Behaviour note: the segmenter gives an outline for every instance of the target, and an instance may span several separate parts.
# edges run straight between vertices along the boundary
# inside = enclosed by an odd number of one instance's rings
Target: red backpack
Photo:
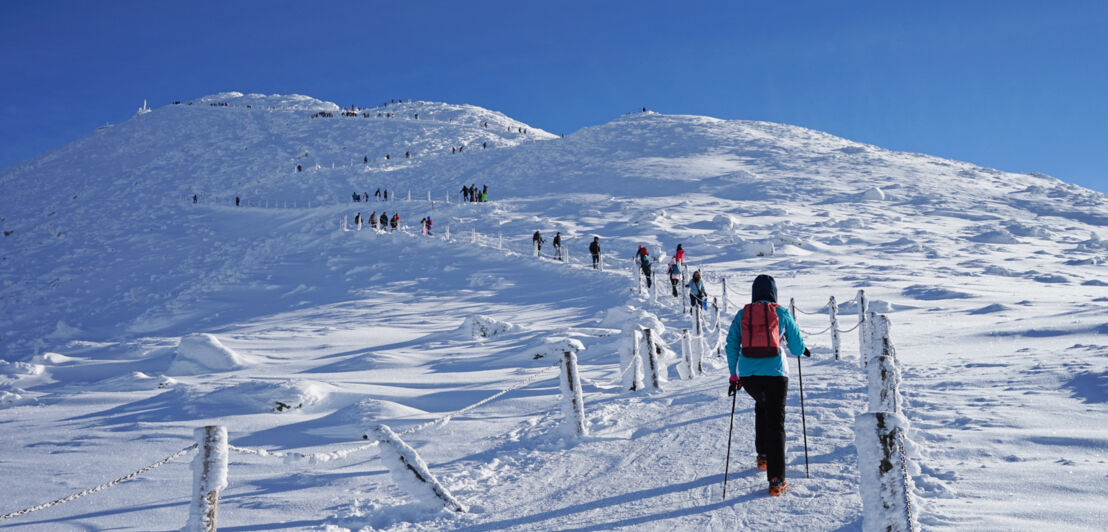
[[[776,310],[778,306],[776,303],[764,302],[758,302],[744,306],[741,322],[741,355],[750,358],[767,358],[779,356],[780,352],[780,344],[779,322]]]

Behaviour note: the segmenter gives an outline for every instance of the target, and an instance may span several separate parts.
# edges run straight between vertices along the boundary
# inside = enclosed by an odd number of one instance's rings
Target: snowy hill
[[[761,497],[765,482],[750,470],[750,403],[739,401],[732,485],[738,499],[721,503],[726,368],[714,359],[709,378],[682,381],[673,366],[665,393],[647,396],[620,391],[618,351],[630,308],[658,317],[670,346],[688,322],[675,298],[654,301],[634,294],[629,259],[638,243],[668,254],[681,242],[717,297],[727,277],[731,310],[747,300],[750,280],[760,272],[777,276],[781,299],[810,310],[863,289],[893,321],[917,463],[916,491],[925,528],[1033,529],[1056,521],[1094,530],[1103,498],[1108,386],[1107,196],[1042,175],[1010,173],[925,155],[895,152],[790,125],[638,112],[561,137],[480,107],[408,100],[371,107],[342,106],[304,96],[221,93],[160,108],[0,171],[3,256],[0,260],[0,412],[5,468],[21,479],[47,470],[51,479],[6,485],[2,513],[49,500],[145,465],[186,445],[197,425],[226,424],[234,445],[327,453],[383,422],[400,431],[479,400],[553,363],[543,353],[550,338],[579,338],[593,438],[575,443],[560,436],[557,381],[544,379],[409,441],[473,512],[457,518],[423,511],[390,483],[374,452],[324,468],[279,467],[255,457],[234,459],[220,524],[260,528],[511,529],[607,529],[856,528],[861,525],[852,431],[853,415],[864,407],[864,376],[857,367],[857,339],[843,335],[849,360],[831,361],[828,335],[806,336],[815,355],[805,370],[812,479],[804,479],[795,390],[789,401],[789,473],[795,496],[774,502]],[[185,465],[172,463],[151,476],[12,523],[47,530],[78,519],[94,528],[172,529],[183,524]],[[389,234],[341,230],[342,218],[399,211],[406,229]],[[529,241],[538,228],[548,241],[560,230],[571,264],[530,257]],[[489,339],[458,328],[479,315],[513,325]],[[587,269],[586,245],[600,235],[609,272]],[[490,203],[459,203],[458,189],[468,184],[488,185]],[[824,311],[798,317],[803,330],[815,334],[828,324]],[[415,224],[432,216],[435,237],[420,236]],[[379,187],[393,194],[386,204],[371,197]],[[370,203],[352,203],[351,193],[370,193]]]

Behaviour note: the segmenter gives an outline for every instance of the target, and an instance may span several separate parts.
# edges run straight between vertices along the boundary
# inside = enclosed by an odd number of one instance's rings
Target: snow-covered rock
[[[195,333],[183,337],[178,345],[174,356],[166,374],[176,376],[228,371],[242,369],[248,365],[248,359],[225,346],[213,335],[205,333]]]

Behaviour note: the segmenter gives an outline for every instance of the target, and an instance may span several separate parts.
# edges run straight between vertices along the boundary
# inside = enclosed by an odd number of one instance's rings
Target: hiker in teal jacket
[[[788,367],[783,350],[786,342],[791,355],[809,355],[795,321],[787,309],[776,305],[777,293],[774,279],[767,275],[759,275],[752,284],[752,303],[743,307],[737,314],[727,335],[726,350],[730,372],[729,393],[735,393],[742,387],[755,400],[755,443],[758,469],[766,469],[770,496],[780,496],[788,488],[785,479],[785,407],[788,383]]]

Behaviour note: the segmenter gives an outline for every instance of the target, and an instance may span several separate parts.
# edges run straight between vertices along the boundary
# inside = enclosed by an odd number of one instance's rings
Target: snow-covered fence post
[[[386,425],[380,425],[373,431],[379,443],[381,460],[389,470],[394,482],[411,496],[428,505],[440,505],[459,514],[467,512],[468,508],[455,499],[430,471],[427,465],[413,448],[406,443]]]
[[[863,503],[863,530],[910,532],[920,530],[912,502],[913,482],[909,473],[904,443],[908,422],[902,415],[890,412],[870,412],[856,415],[855,426],[855,435],[860,481],[860,492]]]
[[[658,289],[656,279],[653,271],[652,270],[648,279],[648,286],[650,286],[649,293],[649,302],[654,305],[657,301],[657,295]]]
[[[636,328],[630,330],[631,335],[630,342],[630,360],[620,362],[624,364],[623,383],[624,387],[631,391],[643,390],[645,387],[643,380],[644,376],[640,347],[642,343],[642,334],[640,330]]]
[[[192,502],[185,530],[192,532],[213,532],[217,530],[217,516],[219,492],[227,486],[228,452],[228,440],[226,428],[222,426],[208,426],[195,429],[194,434],[197,440],[198,453],[192,464],[194,482]]]
[[[874,332],[871,353],[872,358],[867,367],[868,392],[870,412],[899,412],[900,399],[898,390],[900,375],[895,363],[895,353],[889,335],[890,324],[886,315],[871,315]]]
[[[342,229],[344,232],[349,231],[347,221],[347,217],[345,214],[342,219]]]
[[[561,376],[562,408],[568,432],[580,437],[587,436],[588,432],[584,411],[583,398],[578,370],[576,353],[572,351],[564,351],[561,366]]]
[[[660,375],[659,377],[660,367],[660,362],[658,359],[657,350],[654,343],[652,335],[653,331],[649,328],[643,328],[647,350],[647,359],[649,363],[649,367],[651,374],[651,386],[656,390],[662,390]]]
[[[681,359],[682,363],[678,365],[680,377],[687,380],[692,378],[696,375],[694,365],[689,338],[689,332],[687,328],[682,330],[682,336],[680,340],[681,350]]]
[[[838,309],[836,300],[834,296],[831,296],[828,305],[829,310],[830,328],[832,347],[834,355],[834,359],[836,360],[840,359],[841,345],[840,333],[838,327],[838,320],[837,313]]]
[[[411,191],[409,188],[407,196],[407,199],[410,203],[411,199]]]
[[[540,255],[540,244],[538,240],[533,240],[533,256],[535,257],[539,257]]]
[[[477,240],[477,233],[475,227],[471,227],[471,243],[476,244]]]
[[[598,261],[599,271],[604,271],[604,267],[603,254],[602,252],[598,254]]]
[[[497,244],[497,248],[498,250],[502,250],[503,249],[502,240],[502,233],[498,232]]]
[[[633,271],[632,274],[636,278],[637,284],[637,291],[640,296],[643,292],[643,275],[641,269],[634,261],[631,266]]]
[[[431,192],[432,191],[428,190],[427,195],[427,201],[430,202],[432,201],[431,196]]]
[[[861,328],[865,330],[865,334],[861,342],[865,345],[862,368],[868,367],[869,359],[880,355],[880,344],[876,325],[877,317],[876,312],[867,312],[865,320],[862,324]]]
[[[564,257],[564,261],[567,266],[570,264],[569,246],[563,242],[561,249]]]
[[[795,302],[795,298],[790,298],[789,307],[789,313],[794,318],[794,322],[798,322],[797,317]]]
[[[868,326],[866,322],[866,313],[868,309],[868,305],[864,290],[859,289],[855,299],[858,306],[858,319],[861,324],[859,327],[859,344],[860,356],[863,360],[862,363],[865,364],[867,355],[867,349],[865,345],[867,335],[866,330]]]
[[[450,225],[449,222],[446,226],[445,234],[445,238],[446,240],[450,240]]]
[[[724,315],[728,314],[729,305],[727,291],[727,282],[726,277],[721,278],[722,286],[722,310]]]

